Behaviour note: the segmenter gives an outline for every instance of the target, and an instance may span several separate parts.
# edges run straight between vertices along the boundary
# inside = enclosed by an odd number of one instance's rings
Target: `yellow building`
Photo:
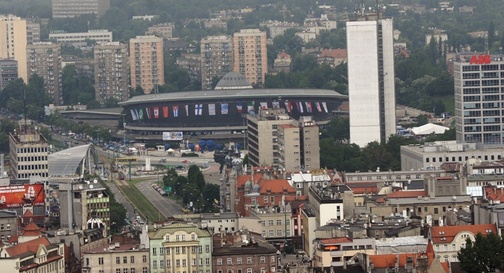
[[[239,73],[245,77],[249,83],[256,87],[262,87],[268,70],[267,62],[266,33],[257,29],[243,29],[239,32],[234,34],[233,40],[234,56],[234,71]]]
[[[145,94],[155,93],[157,89],[160,85],[164,85],[164,70],[163,47],[163,39],[159,37],[148,35],[150,36],[138,36],[135,38],[130,39],[130,64],[131,86],[134,89],[138,87],[142,88]]]
[[[27,44],[27,21],[13,15],[0,15],[0,58],[8,58],[15,59],[18,63],[18,74],[26,83],[28,79],[26,50]]]

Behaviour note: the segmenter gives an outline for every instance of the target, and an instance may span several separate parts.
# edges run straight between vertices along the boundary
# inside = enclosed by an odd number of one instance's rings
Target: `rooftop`
[[[443,243],[452,242],[458,234],[463,232],[470,233],[474,235],[481,233],[484,235],[491,233],[497,234],[497,230],[495,224],[482,224],[478,225],[472,225],[450,226],[437,226],[431,227],[431,232],[432,242],[436,244]]]

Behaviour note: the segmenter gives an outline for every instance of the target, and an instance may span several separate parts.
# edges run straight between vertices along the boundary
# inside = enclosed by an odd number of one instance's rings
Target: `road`
[[[152,204],[165,218],[171,217],[174,215],[178,215],[182,214],[182,209],[179,204],[176,203],[176,201],[160,195],[152,186],[153,183],[157,182],[157,178],[156,180],[149,180],[135,184],[138,189]]]

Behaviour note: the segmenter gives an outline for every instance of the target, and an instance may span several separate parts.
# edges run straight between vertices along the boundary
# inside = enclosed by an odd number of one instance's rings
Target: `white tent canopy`
[[[446,133],[444,132],[450,129],[450,128],[443,126],[431,123],[430,123],[417,127],[413,127],[411,130],[412,133],[417,136],[435,134],[441,134]]]

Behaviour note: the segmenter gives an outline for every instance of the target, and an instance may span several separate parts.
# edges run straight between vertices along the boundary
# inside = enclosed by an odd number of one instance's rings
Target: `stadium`
[[[289,115],[296,119],[302,116],[311,116],[321,124],[328,122],[333,115],[344,115],[348,113],[341,110],[342,102],[347,101],[348,97],[332,90],[316,89],[253,89],[243,76],[234,72],[230,72],[219,81],[214,90],[167,93],[136,96],[120,104],[124,108],[125,118],[125,128],[129,134],[138,140],[142,139],[161,140],[175,140],[188,139],[184,136],[192,136],[198,139],[230,139],[245,138],[236,136],[246,131],[246,114],[255,114],[259,111],[274,108],[284,108]]]

